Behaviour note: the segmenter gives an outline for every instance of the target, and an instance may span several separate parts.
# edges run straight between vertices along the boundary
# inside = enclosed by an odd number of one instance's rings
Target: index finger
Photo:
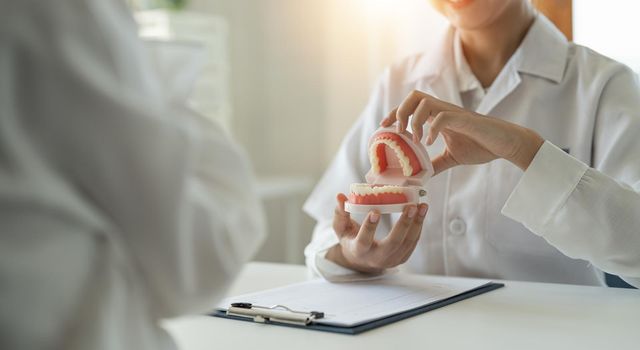
[[[410,116],[414,113],[420,103],[427,95],[417,90],[415,90],[410,93],[400,105],[397,109],[396,115],[396,119],[398,122],[398,132],[402,132],[405,131],[408,124],[408,120]]]
[[[380,126],[384,127],[388,127],[394,124],[396,120],[396,115],[398,107],[395,107],[388,115],[388,116],[381,121]]]

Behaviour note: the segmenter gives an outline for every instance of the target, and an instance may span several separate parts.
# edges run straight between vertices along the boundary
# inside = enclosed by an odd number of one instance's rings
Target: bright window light
[[[640,1],[618,0],[603,1],[599,0],[573,0],[574,41],[607,56],[624,63],[640,73],[640,40],[636,37],[640,31]]]

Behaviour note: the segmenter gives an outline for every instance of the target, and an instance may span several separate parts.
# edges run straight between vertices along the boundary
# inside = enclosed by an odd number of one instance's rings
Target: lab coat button
[[[456,235],[461,235],[465,233],[466,231],[466,224],[463,220],[456,218],[451,221],[449,225],[449,230],[451,234]]]

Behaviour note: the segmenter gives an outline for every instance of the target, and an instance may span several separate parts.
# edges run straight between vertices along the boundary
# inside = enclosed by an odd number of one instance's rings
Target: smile
[[[473,2],[475,0],[447,0],[448,3],[453,7],[457,9],[462,8]]]

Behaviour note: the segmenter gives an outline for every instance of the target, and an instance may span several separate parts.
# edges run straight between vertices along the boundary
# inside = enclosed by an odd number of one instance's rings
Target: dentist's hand
[[[407,261],[417,244],[422,230],[422,225],[427,212],[428,206],[423,203],[418,206],[414,205],[407,205],[398,221],[388,235],[383,240],[375,240],[374,235],[381,215],[376,212],[370,212],[360,226],[344,209],[347,198],[344,194],[337,195],[338,205],[335,210],[333,227],[341,243],[329,249],[326,255],[327,259],[348,268],[365,273],[380,273],[385,269],[397,266]]]
[[[398,131],[404,131],[407,127],[410,119],[415,142],[419,142],[423,135],[423,128],[425,123],[429,122],[430,126],[426,143],[431,146],[440,133],[443,137],[446,145],[444,152],[432,160],[434,168],[436,174],[455,166],[486,163],[498,158],[503,158],[511,162],[523,170],[526,170],[545,140],[534,131],[502,120],[478,114],[440,100],[425,93],[414,91],[380,123],[386,128],[397,122]]]

